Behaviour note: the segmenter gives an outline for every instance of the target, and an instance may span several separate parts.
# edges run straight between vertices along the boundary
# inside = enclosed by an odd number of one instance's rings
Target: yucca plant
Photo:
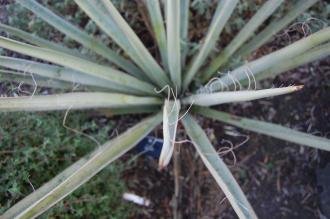
[[[197,114],[235,126],[288,141],[324,150],[330,151],[330,140],[297,131],[275,124],[235,116],[209,108],[211,106],[227,103],[252,100],[286,94],[299,90],[302,86],[294,86],[265,89],[249,89],[259,80],[273,76],[313,61],[330,55],[330,28],[325,28],[292,44],[253,61],[245,61],[247,56],[270,40],[276,34],[292,22],[303,12],[319,1],[317,0],[298,0],[284,17],[273,20],[259,32],[261,25],[283,4],[285,0],[267,0],[228,45],[215,55],[214,49],[221,33],[239,1],[235,0],[219,0],[207,32],[197,53],[188,58],[187,38],[190,0],[147,0],[143,2],[146,6],[159,50],[161,61],[157,62],[111,2],[110,0],[75,0],[76,4],[123,50],[130,60],[108,48],[104,44],[46,8],[35,0],[15,0],[20,4],[66,35],[105,59],[110,64],[101,64],[75,50],[40,38],[34,35],[0,23],[0,29],[25,42],[21,42],[5,37],[0,37],[0,47],[52,63],[50,64],[5,56],[0,56],[1,76],[2,80],[25,81],[33,85],[53,87],[68,90],[73,84],[80,84],[79,91],[48,95],[38,95],[0,98],[0,111],[37,111],[106,108],[117,114],[154,113],[118,136],[105,143],[90,154],[85,156],[38,189],[13,206],[3,214],[1,218],[33,218],[38,216],[68,195],[130,149],[163,121],[163,136],[164,142],[158,166],[163,169],[170,163],[176,141],[177,124],[181,122],[192,143],[210,172],[227,197],[239,218],[257,218],[256,214],[233,176],[213,147],[203,129],[196,121],[193,115]],[[232,60],[243,60],[240,67]],[[228,72],[219,78],[218,71]],[[214,57],[209,63],[208,57]]]

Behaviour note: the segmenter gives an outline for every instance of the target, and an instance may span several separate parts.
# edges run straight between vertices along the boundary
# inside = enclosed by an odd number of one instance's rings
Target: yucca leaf
[[[328,43],[324,45],[321,45],[291,59],[283,61],[279,66],[275,66],[268,69],[256,75],[255,80],[256,78],[256,81],[262,80],[270,77],[274,77],[282,73],[298,67],[311,62],[325,58],[329,56],[330,56],[330,43]],[[244,84],[247,81],[243,81]]]
[[[208,118],[216,120],[235,126],[255,132],[273,137],[287,141],[299,144],[304,145],[323,150],[330,151],[330,139],[320,137],[298,131],[279,125],[261,121],[241,117],[232,115],[227,113],[214,110],[207,108],[195,107],[193,111]]]
[[[167,0],[165,9],[166,11],[166,25],[167,39],[167,43],[168,61],[170,74],[172,81],[180,93],[181,87],[181,52],[180,29],[180,0]]]
[[[65,68],[60,66],[51,65],[23,59],[15,58],[4,56],[0,56],[0,66],[21,71],[25,73],[32,73],[46,78],[65,81],[67,82],[71,82],[71,84],[80,84],[98,87],[101,87],[109,89],[112,85],[107,80],[99,79],[101,78],[91,76],[86,74],[69,68]]]
[[[236,213],[240,219],[256,219],[257,217],[255,213],[247,199],[235,179],[226,165],[222,160],[208,139],[204,131],[190,115],[186,115],[182,121],[184,127],[187,133],[207,168],[215,179],[217,183],[225,194],[234,209]]]
[[[119,108],[150,105],[159,105],[162,103],[160,99],[152,97],[140,97],[128,95],[112,93],[92,92],[76,92],[74,93],[57,94],[49,95],[23,96],[24,97],[0,97],[0,111],[44,111],[57,110],[78,109],[106,108]]]
[[[185,68],[186,58],[186,57],[188,53],[188,45],[189,41],[188,36],[189,22],[190,4],[190,0],[181,0],[180,3],[180,28],[181,48],[181,65],[183,70]]]
[[[181,108],[180,103],[179,101],[173,101],[165,100],[163,111],[163,139],[164,141],[162,149],[159,160],[159,168],[162,169],[168,165],[172,157],[173,153],[176,136],[177,126],[179,118],[180,108]]]
[[[80,43],[85,47],[95,52],[129,73],[137,77],[142,78],[143,74],[134,64],[119,55],[115,52],[110,49],[104,44],[95,39],[94,37],[90,36],[85,32],[81,30],[77,27],[73,25],[51,11],[34,0],[17,0],[17,2],[34,13],[55,28],[76,41]]]
[[[138,37],[109,0],[90,1],[88,0],[75,0],[79,7],[86,12],[89,17],[123,49],[130,57],[144,72],[144,73],[152,82],[160,87],[163,87],[170,84],[170,82],[165,73],[154,59]]]
[[[61,173],[28,196],[16,204],[3,214],[0,218],[7,219],[16,218],[22,219],[35,218],[64,198],[90,179],[100,171],[115,160],[117,159],[133,147],[155,127],[160,123],[162,116],[161,112],[158,114],[148,118],[139,123],[114,139],[107,142],[88,155],[73,164]]]
[[[222,104],[227,103],[240,102],[245,101],[249,101],[263,98],[276,96],[286,94],[297,91],[303,88],[303,86],[289,86],[291,87],[275,88],[259,90],[234,91],[228,91],[211,93],[201,94],[192,95],[183,99],[182,102],[184,104],[193,104],[201,106],[209,106]]]
[[[225,64],[241,45],[245,43],[254,33],[257,29],[268,17],[272,15],[275,10],[282,4],[284,0],[267,0],[257,12],[249,21],[239,32],[225,49],[212,60],[210,64],[208,64],[206,69],[203,73],[203,81],[205,81],[212,77],[213,74],[224,64]]]
[[[146,106],[134,106],[134,108],[130,108],[124,107],[126,108],[107,109],[99,109],[98,111],[102,114],[108,117],[114,116],[117,115],[123,115],[142,114],[147,114],[159,112],[161,110],[161,106],[152,105],[148,106],[150,105]]]
[[[150,18],[152,26],[155,36],[159,49],[161,56],[163,65],[165,69],[168,69],[167,45],[166,34],[164,24],[164,20],[161,11],[161,7],[159,1],[160,0],[145,0],[144,3],[146,4],[147,8]]]
[[[0,69],[0,82],[9,81],[13,81],[22,84],[27,84],[32,86],[45,87],[61,89],[72,89],[73,85],[72,83],[56,80],[38,76],[37,75],[33,75],[33,79],[31,74],[26,74],[14,71]]]
[[[140,81],[133,77],[113,68],[97,64],[86,60],[63,53],[44,48],[34,46],[19,42],[0,36],[0,47],[8,49],[31,56],[38,58],[71,68],[85,73],[89,75],[103,79],[111,82],[111,86],[108,86],[112,89],[120,92],[136,94],[146,94],[155,95],[153,89],[154,87],[149,84],[145,82]]]
[[[89,58],[85,57],[76,50],[65,47],[57,43],[46,40],[39,37],[34,34],[28,33],[19,29],[0,23],[0,29],[4,30],[10,34],[15,36],[25,41],[37,46],[41,47],[48,48],[65,53],[87,59]]]
[[[238,0],[220,0],[217,7],[216,11],[214,15],[206,36],[201,47],[201,48],[194,58],[193,58],[188,66],[188,69],[184,76],[184,80],[183,84],[184,90],[188,87],[193,78],[204,63],[207,57],[214,47],[219,36],[230,17],[234,9],[238,2]]]
[[[272,22],[263,30],[254,37],[246,44],[239,49],[235,56],[236,57],[244,57],[250,54],[259,48],[267,42],[271,40],[272,37],[292,22],[300,15],[305,11],[318,2],[320,0],[299,0],[289,9],[287,13],[284,17],[277,19]]]
[[[259,73],[268,69],[272,67],[279,66],[281,65],[281,63],[293,58],[323,43],[330,41],[330,26],[315,33],[292,44],[269,54],[258,59],[250,62],[239,67],[234,70],[228,74],[220,78],[225,85],[230,85],[234,84],[233,78],[239,81],[243,80],[248,78],[248,74],[245,72],[248,71],[256,77]]]

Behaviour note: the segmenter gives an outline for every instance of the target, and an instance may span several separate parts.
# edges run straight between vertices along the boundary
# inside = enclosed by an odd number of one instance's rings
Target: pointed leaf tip
[[[299,86],[295,86],[291,87],[293,88],[293,92],[298,91],[304,88],[304,85],[297,85]]]

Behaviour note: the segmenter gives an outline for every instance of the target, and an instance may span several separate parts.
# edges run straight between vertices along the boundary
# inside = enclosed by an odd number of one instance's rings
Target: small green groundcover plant
[[[80,84],[77,91],[47,95],[36,95],[13,97],[1,97],[0,102],[0,111],[30,111],[69,110],[99,108],[110,108],[114,114],[152,113],[153,114],[106,143],[76,162],[61,173],[3,213],[2,218],[32,218],[38,216],[64,198],[134,146],[151,131],[162,122],[164,143],[159,161],[159,168],[165,168],[171,160],[175,143],[179,141],[176,137],[178,122],[181,122],[192,143],[212,175],[225,194],[239,218],[258,218],[241,189],[225,164],[214,149],[204,131],[192,116],[196,114],[232,125],[288,141],[324,150],[330,151],[330,140],[297,131],[278,125],[232,115],[211,109],[211,106],[227,103],[252,100],[286,94],[302,89],[302,86],[294,86],[256,90],[256,81],[279,74],[309,62],[326,57],[330,54],[330,28],[326,27],[283,48],[252,61],[245,61],[239,66],[237,60],[247,60],[247,56],[270,40],[276,34],[292,22],[303,12],[319,1],[317,0],[297,0],[283,17],[272,20],[263,28],[263,23],[283,4],[284,0],[267,0],[225,48],[221,48],[219,52],[214,52],[214,48],[223,29],[239,2],[238,0],[219,0],[207,32],[200,44],[198,51],[192,57],[188,57],[189,0],[144,0],[161,58],[161,63],[156,62],[144,45],[114,6],[110,0],[75,0],[76,4],[125,52],[125,56],[118,54],[90,35],[63,19],[35,0],[15,0],[20,4],[66,35],[110,62],[110,64],[99,63],[74,49],[43,39],[34,35],[0,23],[0,28],[11,35],[24,41],[22,42],[4,37],[0,37],[0,47],[52,63],[51,64],[0,55],[1,77],[6,80],[24,81],[35,86],[44,86],[72,90],[72,85]],[[219,76],[219,71],[227,73]]]
[[[46,112],[42,113],[22,112],[16,112],[14,113],[4,113],[1,115],[0,136],[0,155],[1,159],[0,164],[1,173],[0,188],[0,215],[17,201],[23,198],[59,172],[81,157],[96,148],[98,144],[92,144],[90,139],[79,135],[71,130],[63,127],[63,112]],[[125,166],[124,163],[117,162],[108,166],[99,174],[83,186],[78,189],[51,209],[44,213],[40,218],[100,218],[105,215],[109,218],[127,218],[137,209],[127,202],[120,202],[123,192],[126,190],[124,181],[119,179]],[[108,133],[112,131],[115,127],[115,122],[109,122],[105,124],[100,129],[100,123],[89,119],[90,116],[88,112],[76,112],[69,115],[66,120],[66,124],[75,129],[82,130],[86,132],[99,142],[104,142],[109,138]]]

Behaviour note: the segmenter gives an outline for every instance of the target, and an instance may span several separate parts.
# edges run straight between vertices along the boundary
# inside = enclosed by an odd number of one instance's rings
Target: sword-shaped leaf
[[[152,26],[155,36],[159,49],[161,56],[163,65],[165,69],[168,69],[167,44],[166,35],[164,24],[164,20],[161,11],[161,7],[159,1],[160,0],[155,0],[149,1],[151,0],[145,0],[144,3],[146,4],[150,18]]]
[[[193,58],[188,66],[188,69],[184,76],[184,80],[183,85],[184,89],[186,89],[200,68],[203,64],[210,52],[213,50],[217,40],[225,25],[229,19],[234,9],[238,2],[238,0],[219,0],[218,5],[216,11],[214,15],[206,36],[201,47],[201,48],[194,58]]]
[[[198,124],[190,115],[186,115],[182,121],[184,127],[192,142],[207,168],[210,172],[224,193],[234,209],[236,213],[240,219],[256,219],[257,217],[255,213],[240,187],[226,165],[220,157],[210,142],[202,128]]]
[[[133,147],[153,129],[160,123],[162,117],[161,113],[148,118],[139,123],[114,139],[107,142],[90,154],[79,160],[66,169],[54,178],[16,204],[3,214],[1,218],[5,219],[18,218],[34,218],[38,216],[74,191],[90,179],[108,165],[117,159]]]
[[[152,97],[140,97],[122,94],[111,93],[93,92],[77,92],[73,93],[58,94],[48,95],[25,96],[15,97],[0,97],[0,111],[45,111],[56,110],[79,109],[106,108],[118,108],[140,106],[146,106],[159,105],[162,103],[160,99]]]
[[[45,87],[61,89],[71,89],[75,86],[71,83],[47,78],[38,76],[36,75],[26,74],[19,72],[8,70],[6,70],[0,69],[0,82],[7,81],[12,81],[16,82],[20,84],[27,84],[32,86]],[[19,89],[18,86],[17,89]]]
[[[7,32],[25,41],[37,46],[41,47],[48,48],[59,51],[65,53],[83,58],[87,59],[89,58],[85,57],[76,50],[68,48],[63,46],[58,43],[52,42],[41,38],[35,35],[13,27],[3,24],[0,23],[0,29],[2,29]]]
[[[183,70],[185,67],[186,61],[186,57],[188,53],[188,45],[189,41],[188,36],[189,22],[190,4],[190,0],[181,0],[180,3],[180,28],[181,48],[181,65]]]
[[[286,94],[297,91],[303,88],[303,86],[292,86],[288,87],[280,88],[275,88],[259,90],[234,91],[217,92],[213,93],[199,94],[189,96],[182,100],[182,104],[193,104],[201,106],[209,106],[235,102],[249,101],[263,98],[276,96]]]
[[[146,94],[155,95],[153,89],[154,87],[147,83],[139,80],[116,69],[91,62],[87,60],[56,51],[50,49],[42,48],[23,43],[0,36],[0,47],[8,49],[31,56],[48,61],[74,69],[85,73],[92,76],[107,80],[111,84],[110,88],[117,91],[126,93],[139,94]]]
[[[256,77],[260,73],[272,67],[279,66],[284,62],[304,53],[305,52],[323,43],[330,41],[330,26],[315,33],[292,44],[281,49],[271,53],[256,60],[250,62],[237,68],[228,74],[227,74],[219,79],[225,84],[230,85],[234,84],[233,78],[238,81],[246,79],[250,76],[245,72],[248,71]],[[220,90],[220,87],[216,88]]]
[[[181,52],[180,29],[180,0],[167,0],[165,9],[166,11],[166,23],[167,39],[167,43],[168,61],[170,74],[172,81],[180,93],[181,87]]]
[[[320,137],[298,131],[279,125],[261,121],[241,117],[232,115],[227,113],[214,110],[208,108],[196,107],[194,111],[206,117],[226,123],[235,126],[255,132],[273,137],[287,141],[303,145],[309,146],[314,148],[323,150],[330,151],[330,139]]]
[[[101,78],[91,76],[81,72],[64,67],[46,64],[33,61],[29,61],[24,59],[15,58],[4,56],[0,56],[0,66],[21,71],[25,73],[32,73],[46,78],[65,81],[67,82],[71,82],[71,84],[80,84],[110,89],[111,85],[108,81],[100,79]]]
[[[107,109],[99,109],[98,112],[108,117],[110,117],[116,115],[124,115],[141,114],[145,114],[156,113],[160,111],[161,110],[161,106],[152,105],[148,106],[150,105],[146,106],[134,106],[134,108],[125,108]]]
[[[311,62],[325,58],[329,56],[330,56],[330,43],[328,43],[324,45],[321,45],[291,59],[283,61],[280,65],[272,67],[256,75],[255,79],[257,81],[272,77],[274,77],[282,73],[298,67]],[[246,80],[241,82],[247,84]]]

